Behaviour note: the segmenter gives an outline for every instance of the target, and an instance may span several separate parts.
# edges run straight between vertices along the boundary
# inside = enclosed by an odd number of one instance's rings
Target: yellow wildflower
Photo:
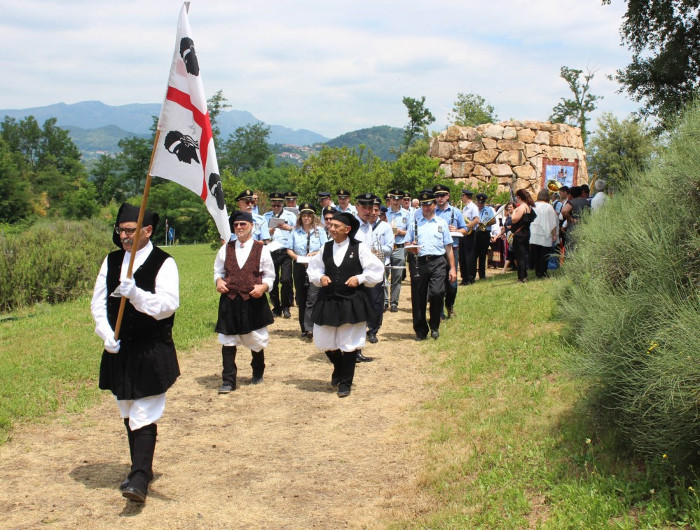
[[[660,345],[656,341],[652,341],[649,348],[647,350],[647,354],[649,354]]]

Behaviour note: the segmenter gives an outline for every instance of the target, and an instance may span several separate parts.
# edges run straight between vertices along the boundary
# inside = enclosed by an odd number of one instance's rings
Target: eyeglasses
[[[241,200],[247,204],[254,204],[254,199],[240,199],[239,203]]]
[[[249,223],[248,223],[244,221],[240,222],[234,222],[233,225],[235,227],[246,227]]]
[[[122,233],[128,236],[133,236],[136,231],[136,228],[127,228],[115,227],[115,232],[117,235],[121,235]]]
[[[330,222],[333,218],[334,217],[331,216],[323,218],[325,219],[326,223]]]

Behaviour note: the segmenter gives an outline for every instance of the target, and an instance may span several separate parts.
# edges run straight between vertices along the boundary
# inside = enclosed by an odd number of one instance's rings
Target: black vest
[[[126,341],[137,341],[152,338],[160,338],[169,333],[173,325],[175,315],[159,320],[136,310],[127,299],[120,331],[120,339]],[[112,297],[108,295],[114,292],[120,282],[120,276],[125,250],[118,250],[109,254],[107,260],[107,314],[108,320],[113,329],[115,328],[120,304],[121,297]],[[143,290],[154,293],[156,277],[163,263],[171,256],[159,248],[154,246],[152,251],[144,262],[133,274],[136,285]]]
[[[325,275],[331,279],[331,283],[327,286],[321,288],[320,295],[326,298],[336,297],[345,298],[355,296],[357,292],[362,286],[353,288],[344,284],[350,277],[361,274],[363,271],[359,256],[359,247],[360,243],[355,240],[351,240],[348,245],[348,248],[340,266],[336,266],[333,257],[333,241],[327,242],[323,250],[323,260],[325,267]]]

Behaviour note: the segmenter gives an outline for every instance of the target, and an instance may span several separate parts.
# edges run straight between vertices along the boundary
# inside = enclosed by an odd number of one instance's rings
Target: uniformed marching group
[[[214,285],[220,296],[215,330],[222,348],[222,382],[218,392],[225,395],[236,389],[238,348],[243,347],[251,351],[252,384],[262,384],[265,370],[265,349],[269,341],[268,327],[276,317],[291,318],[290,308],[296,303],[301,336],[326,354],[332,365],[331,382],[340,398],[350,395],[357,363],[373,361],[361,352],[366,342],[377,343],[385,311],[397,313],[403,278],[410,276],[412,322],[416,340],[438,339],[441,320],[452,318],[458,288],[457,269],[461,269],[463,284],[473,283],[478,272],[483,279],[489,240],[490,226],[497,221],[492,208],[485,207],[486,195],[477,193],[474,205],[471,190],[462,190],[463,210],[450,204],[450,190],[440,184],[413,197],[395,188],[381,198],[371,192],[357,195],[353,206],[349,190],[337,190],[337,205],[333,203],[329,192],[318,192],[317,203],[297,202],[296,192],[269,194],[271,210],[261,215],[257,210],[257,195],[251,190],[242,191],[236,198],[238,208],[229,218],[232,236],[217,252],[214,264]],[[159,219],[157,213],[145,211],[141,230],[137,233],[139,209],[125,203],[117,214],[113,239],[119,249],[106,256],[95,284],[91,306],[97,333],[104,342],[99,385],[114,394],[127,431],[132,464],[130,472],[120,486],[123,496],[135,502],[144,502],[153,475],[152,466],[158,422],[165,409],[165,394],[180,373],[172,337],[173,316],[180,303],[178,271],[173,258],[150,242]],[[133,265],[133,277],[126,273]],[[121,317],[119,305],[126,306]]]

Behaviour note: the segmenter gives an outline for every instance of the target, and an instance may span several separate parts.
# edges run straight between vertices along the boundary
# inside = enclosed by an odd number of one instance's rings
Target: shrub
[[[587,219],[576,231],[576,250],[567,258],[564,268],[566,283],[558,301],[562,318],[568,323],[571,347],[570,366],[588,382],[590,405],[596,417],[615,429],[627,446],[648,459],[669,458],[676,473],[685,473],[700,462],[700,255],[700,141],[700,105],[689,108],[654,167],[632,179],[630,185]]]
[[[4,230],[0,231],[0,311],[7,311],[41,302],[55,303],[75,298],[91,290],[101,263],[108,250],[114,249],[109,232],[109,226],[100,221],[43,221],[20,233]]]

